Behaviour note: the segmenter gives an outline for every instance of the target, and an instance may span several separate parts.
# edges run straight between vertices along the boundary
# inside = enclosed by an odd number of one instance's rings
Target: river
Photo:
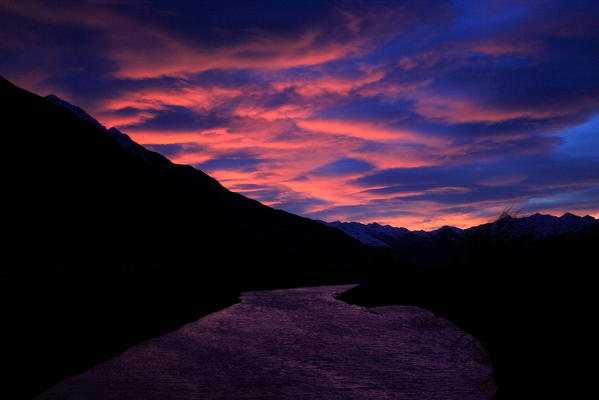
[[[353,287],[345,285],[264,291],[244,292],[240,303],[192,322],[175,331],[140,344],[80,375],[65,380],[37,398],[66,400],[215,399],[441,399],[478,400],[489,399],[495,391],[491,365],[483,348],[476,340],[446,320],[437,318],[429,311],[413,306],[389,306],[370,309],[347,304],[335,299],[334,295]]]

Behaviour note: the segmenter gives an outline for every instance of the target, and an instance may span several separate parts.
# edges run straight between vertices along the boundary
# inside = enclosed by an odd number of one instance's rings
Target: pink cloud
[[[470,189],[459,184],[394,193],[367,192],[384,186],[361,187],[351,183],[367,172],[353,172],[336,175],[314,173],[318,168],[348,158],[363,161],[374,172],[387,169],[425,167],[482,161],[504,156],[497,150],[531,136],[518,129],[486,135],[454,133],[452,125],[470,123],[494,124],[520,119],[554,119],[581,114],[597,101],[592,92],[582,90],[566,102],[530,102],[525,105],[510,98],[494,102],[483,83],[471,81],[472,92],[451,87],[452,72],[463,72],[459,79],[470,80],[464,67],[492,71],[493,64],[505,58],[523,60],[522,69],[541,59],[549,49],[545,37],[580,38],[598,31],[596,18],[545,18],[542,22],[480,34],[452,40],[416,36],[423,40],[398,53],[390,41],[386,54],[374,54],[392,37],[408,41],[400,35],[423,18],[441,28],[450,11],[428,18],[429,9],[436,1],[417,7],[392,2],[380,7],[363,7],[360,13],[340,4],[329,18],[336,23],[334,27],[307,22],[295,31],[265,28],[243,28],[243,34],[224,32],[225,42],[213,43],[203,37],[203,30],[190,34],[176,26],[146,21],[118,12],[118,8],[75,2],[57,12],[52,4],[6,1],[0,5],[1,11],[37,22],[92,32],[99,44],[95,50],[109,66],[98,80],[122,85],[114,93],[102,94],[89,111],[108,126],[122,127],[137,143],[158,145],[181,144],[181,150],[170,157],[175,163],[211,165],[210,173],[229,188],[260,187],[244,191],[257,196],[267,189],[272,193],[262,201],[282,208],[286,202],[304,202],[306,214],[337,208],[328,218],[354,218],[346,207],[362,206],[371,208],[372,220],[358,215],[362,222],[379,222],[416,228],[435,228],[446,223],[462,227],[487,221],[475,212],[447,211],[441,204],[430,201],[407,201],[407,197],[467,193]],[[55,93],[62,95],[60,84],[51,83],[52,72],[34,66],[20,75],[30,89],[47,81]],[[151,123],[174,109],[189,112],[191,123],[169,128]],[[490,188],[520,184],[528,177],[524,174],[514,174],[472,183]],[[454,204],[455,208],[478,208],[497,215],[505,208],[505,200]],[[251,166],[235,168],[217,161],[245,154]],[[25,41],[22,37],[0,38],[1,46],[17,48]],[[222,81],[206,82],[205,77],[227,70]],[[217,115],[217,122],[202,124],[202,116]],[[401,216],[390,216],[389,210],[401,211]],[[241,71],[239,82],[230,77]]]
[[[116,76],[122,78],[142,79],[163,76],[184,76],[213,69],[245,68],[276,69],[315,65],[341,58],[359,50],[362,44],[360,39],[349,43],[321,43],[321,32],[308,32],[297,38],[270,37],[253,35],[252,41],[216,49],[206,49],[175,39],[171,36],[154,32],[153,37],[156,46],[151,49],[133,51],[127,46],[111,49],[111,56],[119,65]]]
[[[298,127],[308,130],[331,134],[346,135],[369,140],[401,143],[410,144],[423,144],[431,146],[442,146],[450,144],[451,140],[445,138],[429,136],[416,132],[408,130],[390,128],[384,125],[369,121],[357,121],[327,120],[320,119],[316,120],[297,120]]]

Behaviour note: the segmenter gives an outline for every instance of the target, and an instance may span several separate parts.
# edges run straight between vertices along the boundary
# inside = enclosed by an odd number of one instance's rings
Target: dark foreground
[[[594,387],[596,369],[587,363],[596,357],[595,314],[593,283],[588,271],[589,265],[578,259],[579,264],[563,264],[558,268],[551,264],[527,265],[519,263],[489,266],[484,271],[460,270],[437,271],[405,270],[404,275],[377,279],[343,293],[339,298],[349,303],[371,307],[395,304],[411,304],[431,310],[434,314],[448,319],[477,339],[488,353],[495,371],[495,377],[498,389],[494,399],[518,399],[583,398],[585,392]]]
[[[167,269],[158,266],[110,265],[96,265],[61,267],[16,266],[13,271],[0,273],[0,302],[2,309],[2,362],[5,372],[0,397],[7,399],[30,399],[65,378],[82,372],[142,341],[176,329],[185,323],[238,302],[238,292],[229,285],[219,284],[223,279],[174,264]]]
[[[349,399],[489,399],[495,390],[490,364],[483,348],[469,335],[459,330],[449,321],[437,318],[430,312],[420,308],[408,306],[384,307],[370,310],[334,300],[334,295],[351,287],[345,285],[243,293],[241,303],[202,318],[164,336],[147,341],[82,374],[63,381],[39,397],[40,400],[61,399],[109,400],[146,399],[209,399],[216,398],[239,399]]]

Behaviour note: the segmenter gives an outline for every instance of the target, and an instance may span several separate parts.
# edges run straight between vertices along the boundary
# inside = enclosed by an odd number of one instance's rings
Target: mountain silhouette
[[[83,111],[53,97],[44,99],[20,89],[2,79],[1,84],[5,126],[10,126],[5,135],[10,149],[4,156],[4,162],[13,166],[6,176],[7,202],[11,212],[4,224],[13,234],[6,248],[24,261],[57,256],[64,260],[75,259],[81,254],[94,254],[97,260],[117,256],[129,261],[190,259],[234,247],[236,252],[226,251],[226,256],[242,263],[277,264],[284,260],[302,266],[303,279],[320,279],[338,266],[346,271],[371,262],[372,250],[334,229],[327,228],[309,219],[267,207],[254,200],[229,191],[212,178],[193,167],[173,164],[165,158],[138,145],[115,129],[107,130]],[[270,271],[275,279],[289,276],[284,267]],[[21,247],[39,249],[34,252],[20,252]]]
[[[0,299],[3,309],[3,364],[10,372],[1,390],[3,398],[30,398],[63,378],[82,371],[140,341],[174,329],[205,314],[236,302],[239,290],[357,281],[359,274],[387,257],[386,252],[366,246],[336,229],[302,217],[268,207],[225,188],[214,179],[191,166],[178,165],[136,143],[114,128],[108,130],[81,109],[53,96],[43,98],[19,88],[0,77],[0,89],[4,143],[3,157],[3,195],[4,205]]]
[[[337,228],[368,245],[388,248],[403,265],[417,265],[423,267],[433,267],[446,266],[450,263],[456,263],[458,258],[463,258],[467,256],[466,249],[471,241],[480,241],[480,237],[485,236],[487,242],[508,241],[541,245],[542,240],[550,240],[559,242],[562,237],[567,242],[571,236],[583,234],[597,228],[599,221],[589,215],[582,217],[567,213],[560,217],[536,213],[527,217],[516,218],[507,214],[492,222],[465,229],[449,226],[444,226],[434,231],[411,231],[402,227],[394,227],[376,223],[364,224],[353,222],[330,222],[318,221],[325,225]]]

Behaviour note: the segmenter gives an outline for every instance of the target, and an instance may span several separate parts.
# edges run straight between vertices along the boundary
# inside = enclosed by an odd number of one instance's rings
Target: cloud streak
[[[149,0],[136,2],[63,1],[59,13],[44,1],[4,1],[0,6],[0,73],[20,85],[42,94],[54,93],[86,109],[105,125],[118,127],[139,142],[177,162],[202,168],[231,188],[264,203],[315,218],[382,222],[413,228],[434,228],[446,224],[465,226],[489,220],[506,208],[558,213],[568,211],[598,215],[599,157],[588,148],[596,143],[599,106],[599,7],[591,2],[565,1],[530,2],[524,1],[352,1],[230,2],[225,6],[215,2],[170,2]]]

